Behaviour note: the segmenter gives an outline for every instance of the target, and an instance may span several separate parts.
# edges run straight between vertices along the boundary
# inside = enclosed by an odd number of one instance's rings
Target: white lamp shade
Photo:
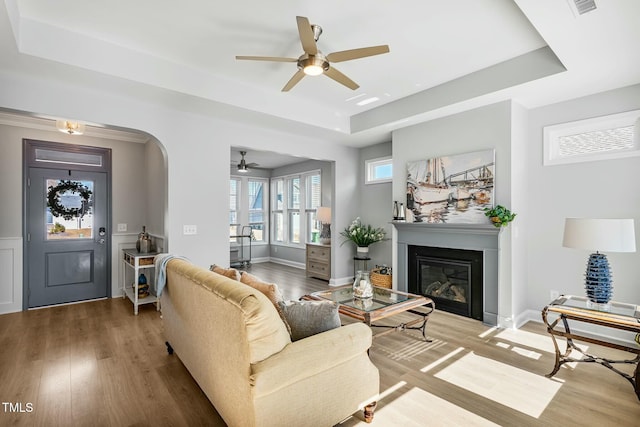
[[[330,207],[318,207],[317,211],[316,212],[316,219],[322,223],[329,224],[331,223],[331,211]]]
[[[563,241],[563,246],[565,247],[607,252],[636,252],[634,224],[634,219],[597,219],[575,218],[566,218],[565,223]]]

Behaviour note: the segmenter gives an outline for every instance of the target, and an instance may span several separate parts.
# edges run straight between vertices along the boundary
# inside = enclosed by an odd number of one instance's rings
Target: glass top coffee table
[[[354,298],[352,285],[338,287],[325,291],[319,291],[303,297],[303,299],[322,300],[330,300],[339,304],[339,313],[363,322],[372,327],[387,328],[391,330],[375,335],[379,336],[397,330],[411,329],[420,330],[425,341],[432,342],[425,336],[425,329],[429,314],[433,312],[435,305],[431,299],[425,296],[406,293],[384,288],[374,287],[374,297],[365,299]],[[392,326],[375,324],[373,322],[401,313],[410,313],[419,317],[408,322]],[[412,326],[418,324],[420,326]]]

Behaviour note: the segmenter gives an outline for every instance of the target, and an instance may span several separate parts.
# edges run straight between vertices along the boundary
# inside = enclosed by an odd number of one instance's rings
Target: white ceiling
[[[0,66],[17,71],[42,72],[43,64],[62,64],[124,79],[141,85],[145,91],[156,90],[176,95],[181,108],[215,111],[220,115],[295,133],[307,133],[356,147],[389,140],[392,129],[509,98],[530,108],[640,82],[640,0],[596,0],[598,9],[578,17],[570,0],[407,0],[392,2],[387,0],[263,1],[227,2],[206,0],[184,0],[179,3],[165,0],[110,1],[64,0],[4,0],[9,25],[0,30]],[[295,16],[305,16],[324,30],[317,44],[324,53],[388,43],[391,53],[337,64],[337,68],[361,85],[355,92],[324,76],[307,77],[289,92],[280,91],[296,70],[295,63],[236,61],[234,55],[252,55],[297,57],[302,53]],[[356,102],[375,96],[378,101],[359,107]],[[33,62],[15,60],[26,57],[40,58]]]

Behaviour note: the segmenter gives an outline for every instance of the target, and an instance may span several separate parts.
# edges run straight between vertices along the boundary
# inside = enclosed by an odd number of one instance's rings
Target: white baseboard
[[[329,285],[332,286],[340,286],[353,283],[353,277],[349,276],[351,277],[347,277],[332,279],[329,281]]]
[[[306,269],[306,267],[305,263],[301,263],[283,259],[271,257],[269,260],[271,262],[296,268],[302,269]]]
[[[541,323],[542,320],[541,315],[541,311],[538,311],[529,309],[516,316],[514,320],[514,325],[517,330],[529,321],[533,321],[536,322]]]

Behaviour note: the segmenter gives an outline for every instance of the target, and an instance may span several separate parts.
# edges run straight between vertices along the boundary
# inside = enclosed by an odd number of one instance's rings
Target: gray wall
[[[167,201],[167,180],[166,165],[162,151],[154,141],[145,144],[126,141],[94,137],[86,135],[70,136],[55,130],[53,124],[51,130],[26,128],[21,125],[13,125],[8,121],[0,126],[0,195],[2,202],[0,206],[0,313],[22,311],[22,295],[23,291],[22,276],[22,184],[22,139],[29,139],[110,148],[112,152],[112,222],[110,231],[112,239],[111,263],[111,294],[115,297],[121,295],[120,284],[120,249],[134,246],[136,237],[143,225],[147,225],[149,232],[156,236],[160,248],[165,249],[165,216]],[[128,230],[124,232],[117,232],[117,224],[127,224]]]
[[[146,208],[145,223],[150,234],[164,237],[165,223],[165,214],[167,203],[167,162],[161,147],[159,143],[152,137],[152,141],[145,144],[144,148],[146,180]]]
[[[571,217],[635,218],[637,229],[640,216],[640,193],[633,191],[633,183],[640,166],[640,157],[589,162],[569,165],[543,166],[543,127],[550,125],[640,109],[640,84],[557,104],[529,110],[512,102],[504,102],[435,120],[396,131],[393,136],[394,175],[393,198],[399,200],[404,196],[405,162],[423,158],[496,147],[496,202],[509,207],[519,215],[513,224],[500,232],[499,324],[503,326],[520,325],[529,320],[541,321],[540,311],[550,300],[551,290],[567,294],[584,295],[584,273],[588,252],[562,247],[564,218]],[[614,300],[636,303],[640,300],[640,287],[635,284],[640,272],[638,253],[608,253],[614,276]],[[593,332],[628,339],[624,334],[614,334],[594,328],[585,328]]]
[[[495,202],[518,212],[520,207],[512,204],[512,191],[521,191],[513,188],[511,178],[512,170],[511,157],[513,105],[509,100],[397,130],[393,134],[393,163],[394,169],[393,200],[403,200],[406,196],[406,163],[411,161],[488,149],[495,149],[496,168],[495,173]],[[512,286],[517,285],[512,283],[512,258],[523,255],[512,253],[512,235],[517,234],[522,225],[517,221],[500,233],[499,242],[498,325],[508,327],[512,326],[515,317]],[[394,268],[397,267],[397,254],[394,254]]]
[[[572,294],[584,295],[584,272],[589,252],[561,247],[565,217],[618,218],[635,218],[636,240],[640,231],[640,192],[634,189],[640,168],[640,157],[597,161],[565,165],[543,166],[543,155],[542,134],[544,126],[640,109],[640,84],[628,87],[531,110],[527,129],[526,152],[528,160],[528,186],[525,190],[529,201],[526,220],[528,232],[528,285],[525,290],[529,308],[533,310],[543,307],[549,300],[551,290]],[[638,304],[640,300],[640,287],[637,282],[640,275],[640,257],[637,253],[607,253],[613,274],[614,300]]]
[[[392,227],[391,223],[393,212],[392,183],[365,184],[366,180],[366,170],[365,161],[392,155],[392,142],[385,142],[360,149],[359,167],[360,173],[360,188],[358,192],[358,215],[364,223],[377,227],[381,227],[386,230],[389,240],[376,243],[370,247],[369,255],[372,259],[369,264],[370,269],[376,265],[392,265],[392,251],[393,243],[391,239],[392,233]],[[344,246],[351,245],[355,256],[355,245],[347,242]],[[337,234],[342,230],[336,230]],[[340,239],[341,244],[344,239]]]
[[[147,144],[143,144],[91,137],[86,135],[70,136],[53,129],[49,131],[4,125],[0,125],[0,169],[2,173],[0,183],[0,195],[3,201],[13,201],[13,203],[0,203],[0,237],[22,237],[22,207],[21,202],[22,180],[22,138],[65,143],[111,148],[113,169],[112,178],[113,215],[112,232],[115,232],[117,223],[127,223],[129,232],[137,233],[147,221],[148,203]],[[156,232],[163,233],[162,221],[160,221]],[[156,188],[163,192],[163,186],[161,182]]]

